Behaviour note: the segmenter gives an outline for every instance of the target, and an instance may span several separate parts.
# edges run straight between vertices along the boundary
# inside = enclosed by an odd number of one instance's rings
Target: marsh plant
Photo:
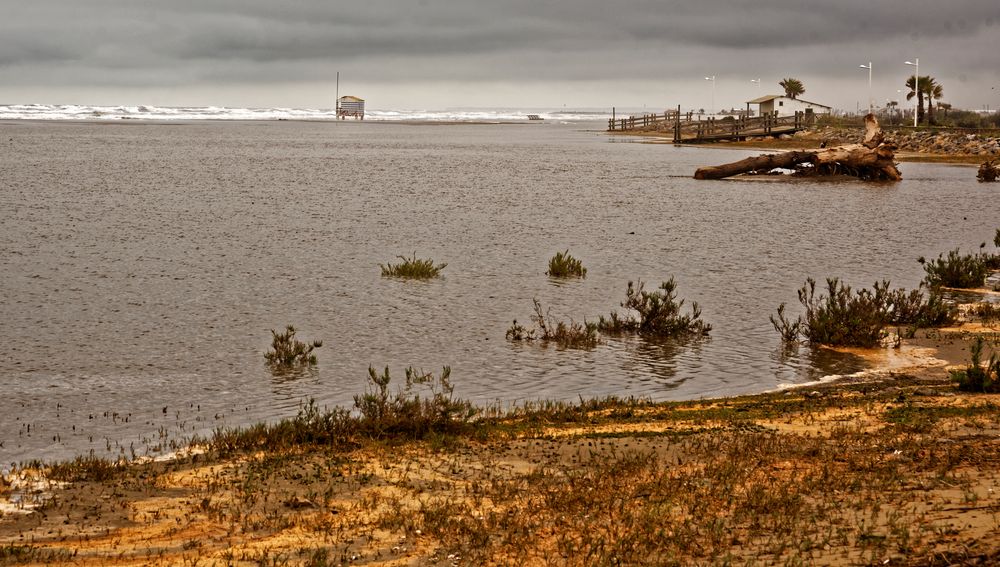
[[[405,279],[430,279],[439,277],[441,272],[447,265],[446,263],[437,264],[431,259],[417,259],[415,251],[413,256],[409,258],[402,256],[396,256],[402,261],[397,264],[380,264],[382,277],[393,277]]]
[[[403,435],[416,438],[422,437],[431,432],[444,433],[457,431],[476,414],[476,409],[469,401],[454,398],[454,387],[450,380],[450,367],[445,366],[438,376],[408,367],[405,371],[405,385],[394,393],[390,393],[391,376],[388,366],[380,373],[370,366],[366,393],[354,397],[355,408],[360,414],[358,425],[362,432],[379,437]],[[428,393],[422,397],[418,391],[423,390]]]
[[[272,341],[271,350],[266,352],[264,356],[266,363],[274,369],[279,370],[305,366],[311,366],[317,364],[317,358],[313,351],[322,346],[322,341],[314,341],[308,344],[295,339],[296,329],[291,325],[287,325],[283,333],[279,333],[271,329]]]
[[[535,314],[531,317],[536,327],[532,329],[527,329],[514,320],[506,335],[506,339],[514,341],[529,341],[537,339],[543,342],[553,342],[562,348],[589,349],[596,347],[600,341],[597,324],[586,320],[582,323],[554,320],[550,312],[546,313],[536,297],[533,301]]]
[[[810,343],[837,346],[850,346],[871,347],[878,345],[886,335],[885,328],[890,325],[917,327],[935,327],[950,324],[957,317],[957,308],[946,302],[936,290],[929,290],[926,300],[922,290],[891,289],[888,281],[876,282],[872,289],[853,290],[837,278],[828,278],[826,292],[817,294],[815,279],[809,278],[798,291],[798,298],[806,313],[792,321],[785,314],[785,304],[780,304],[776,316],[769,317],[773,326],[785,342],[793,342],[802,337]]]
[[[586,276],[587,270],[579,259],[574,258],[567,249],[565,252],[557,252],[549,261],[549,266],[546,275],[555,278],[568,278],[577,277],[582,278]]]
[[[924,280],[927,285],[934,287],[941,286],[953,288],[978,288],[983,286],[993,263],[992,256],[984,253],[972,254],[961,254],[957,248],[948,252],[947,256],[941,255],[936,259],[927,261],[923,258],[919,259],[926,273]]]
[[[976,392],[991,393],[1000,392],[1000,359],[995,351],[990,356],[984,365],[983,360],[983,351],[985,342],[982,336],[976,338],[970,349],[970,364],[964,369],[954,370],[950,372],[952,380],[957,383],[960,390]]]
[[[645,290],[643,281],[628,282],[625,299],[620,305],[627,310],[622,316],[613,311],[608,318],[600,317],[596,327],[602,332],[611,334],[634,333],[645,336],[663,338],[681,336],[707,335],[711,329],[711,325],[701,320],[701,310],[696,302],[692,302],[690,315],[680,313],[685,301],[677,299],[675,279],[671,277],[656,290],[650,292]]]

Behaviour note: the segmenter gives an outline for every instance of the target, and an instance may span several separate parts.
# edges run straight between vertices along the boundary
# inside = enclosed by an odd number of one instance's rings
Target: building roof
[[[783,98],[783,99],[796,100],[803,103],[824,108],[832,108],[829,106],[801,99],[793,99],[784,95],[767,95],[746,102],[749,104],[759,104],[769,102],[776,99]]]
[[[346,102],[364,102],[364,99],[362,99],[358,97],[349,95],[347,95],[340,97],[339,101]]]

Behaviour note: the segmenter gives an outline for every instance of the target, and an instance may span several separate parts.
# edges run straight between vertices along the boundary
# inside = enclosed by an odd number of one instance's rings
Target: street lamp
[[[915,58],[915,62],[906,61],[905,63],[906,65],[915,66],[915,80],[914,89],[915,99],[914,122],[914,127],[918,127],[917,126],[918,105],[920,100],[919,87],[919,58]]]
[[[761,79],[759,78],[755,79],[751,79],[750,82],[752,83],[756,83],[758,88],[758,95],[760,90],[761,84]]]
[[[869,71],[869,114],[873,113],[872,83],[872,64],[870,60],[867,65],[862,64],[858,67]]]
[[[712,104],[710,114],[713,115],[715,114],[714,107],[715,109],[715,92],[716,76],[712,75],[714,76],[708,77],[704,79],[712,82],[712,96],[711,100]]]

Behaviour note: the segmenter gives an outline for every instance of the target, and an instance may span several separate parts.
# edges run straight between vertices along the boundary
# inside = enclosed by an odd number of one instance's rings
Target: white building
[[[776,111],[778,116],[791,116],[798,112],[803,112],[809,114],[831,114],[831,107],[799,99],[795,99],[781,95],[767,95],[747,102],[747,109],[750,110],[750,104],[756,104],[759,106],[756,116],[762,116],[768,113],[774,114]]]

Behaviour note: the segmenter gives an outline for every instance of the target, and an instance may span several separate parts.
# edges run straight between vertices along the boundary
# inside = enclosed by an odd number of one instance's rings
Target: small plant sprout
[[[435,264],[432,259],[417,259],[415,251],[413,257],[397,256],[401,261],[399,264],[380,264],[382,277],[393,277],[405,279],[432,279],[440,276],[440,272],[448,265],[445,263]]]
[[[549,267],[546,275],[555,278],[567,278],[576,277],[583,278],[586,276],[587,270],[579,259],[574,258],[567,249],[565,252],[557,252],[549,261]]]
[[[263,355],[268,365],[277,370],[288,369],[303,366],[311,366],[317,364],[317,358],[313,351],[322,346],[322,341],[313,341],[310,345],[295,339],[296,329],[291,325],[287,325],[284,333],[278,333],[272,329],[272,348]]]
[[[531,329],[528,329],[522,325],[521,326],[515,318],[505,335],[507,340],[516,341],[529,341],[534,339],[535,330]]]
[[[984,364],[982,359],[985,340],[981,336],[976,338],[970,348],[970,364],[964,369],[952,370],[950,374],[953,381],[957,383],[960,390],[966,391],[986,393],[1000,392],[1000,359],[997,352],[993,352]]]

